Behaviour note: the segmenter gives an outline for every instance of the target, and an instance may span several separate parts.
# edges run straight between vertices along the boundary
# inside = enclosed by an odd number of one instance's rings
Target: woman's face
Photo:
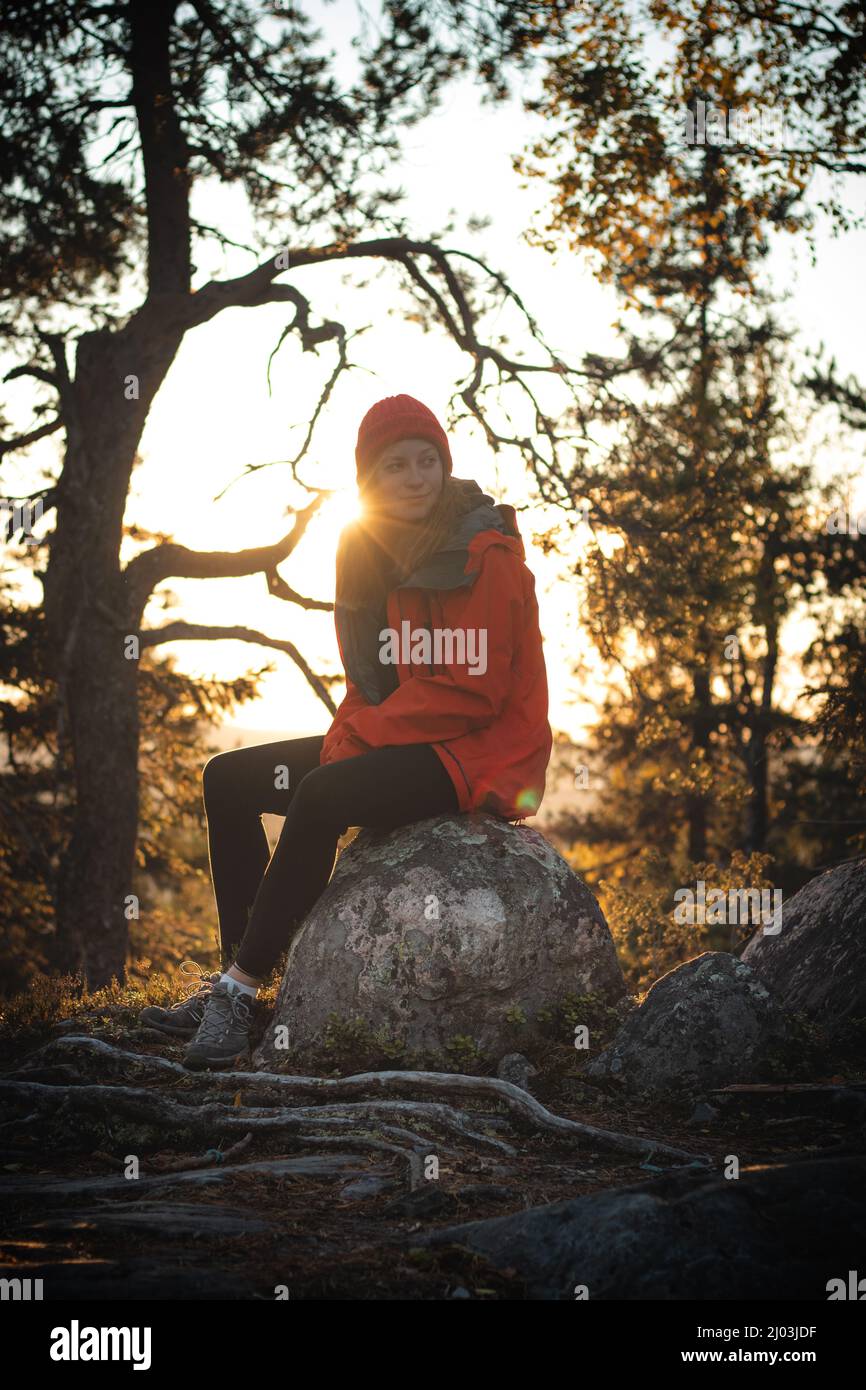
[[[414,522],[424,521],[433,509],[442,490],[444,477],[442,459],[436,446],[426,439],[407,438],[396,442],[382,451],[371,474],[370,491],[380,510],[393,519]]]

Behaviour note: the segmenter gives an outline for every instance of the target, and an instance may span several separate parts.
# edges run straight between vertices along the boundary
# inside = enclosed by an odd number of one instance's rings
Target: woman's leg
[[[236,965],[254,979],[265,978],[291,939],[292,934],[327,885],[332,871],[338,838],[348,826],[393,827],[458,809],[454,785],[433,748],[425,743],[379,749],[310,770],[300,782],[289,805],[283,830],[255,897],[244,936],[236,958]]]
[[[202,778],[203,795],[207,824],[209,862],[218,917],[223,958],[226,966],[244,934],[250,908],[269,862],[270,850],[261,815],[264,811],[284,816],[302,779],[318,765],[324,735],[254,745],[215,755],[205,765]]]

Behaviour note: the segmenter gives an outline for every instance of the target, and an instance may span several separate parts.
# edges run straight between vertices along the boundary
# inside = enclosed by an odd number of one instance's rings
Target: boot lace
[[[182,975],[193,976],[192,981],[188,983],[182,981],[181,984],[185,991],[185,1000],[206,993],[210,993],[214,983],[209,976],[196,961],[189,959],[182,962],[180,969]]]
[[[212,989],[196,1039],[196,1043],[213,1043],[230,1031],[232,1024],[236,1023],[244,1029],[248,1029],[252,1016],[252,1011],[247,998],[238,991],[229,991],[225,985],[217,985]]]

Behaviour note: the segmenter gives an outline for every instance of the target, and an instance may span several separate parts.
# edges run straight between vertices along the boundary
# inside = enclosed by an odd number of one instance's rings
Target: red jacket
[[[526,565],[523,541],[491,529],[477,533],[469,543],[465,573],[481,570],[473,584],[452,589],[393,588],[387,596],[387,625],[402,636],[406,619],[411,633],[418,629],[487,629],[486,672],[474,672],[470,663],[437,666],[405,661],[401,643],[397,665],[399,686],[379,704],[371,704],[347,677],[347,692],[324,739],[319,762],[323,765],[385,746],[431,743],[456,787],[459,811],[486,810],[510,820],[521,820],[537,812],[544,793],[546,770],[553,746],[548,717],[548,692],[534,577]],[[476,638],[475,665],[482,666]]]

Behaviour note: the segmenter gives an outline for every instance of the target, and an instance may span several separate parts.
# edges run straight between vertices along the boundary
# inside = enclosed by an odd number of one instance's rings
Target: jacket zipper
[[[464,769],[460,761],[450,748],[444,743],[437,743],[436,746],[442,748],[454,761],[457,765],[463,778],[464,783],[466,787],[468,795],[471,801],[472,789]]]

